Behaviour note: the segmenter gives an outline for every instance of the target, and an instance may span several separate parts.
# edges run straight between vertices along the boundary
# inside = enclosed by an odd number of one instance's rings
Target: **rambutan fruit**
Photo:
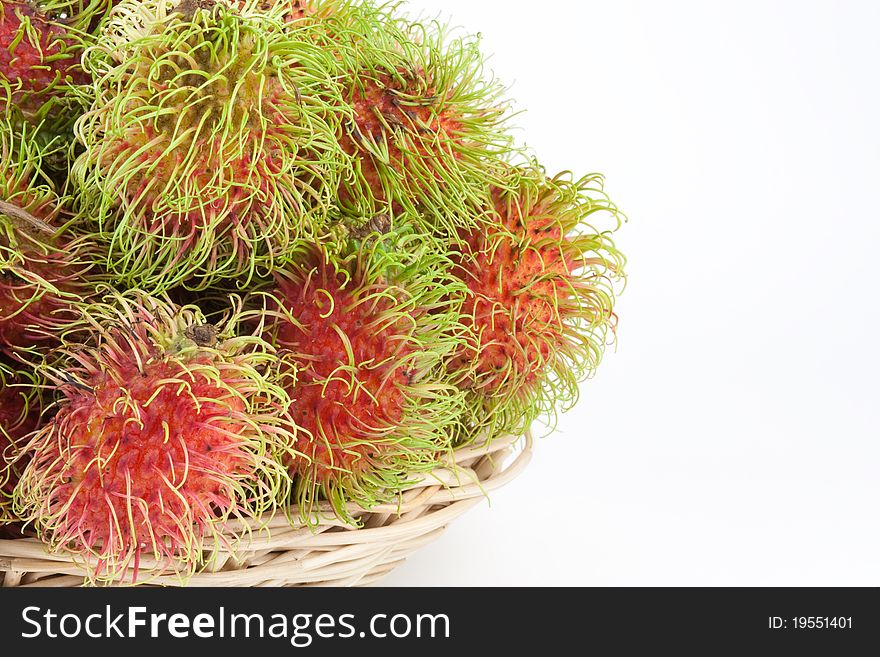
[[[0,435],[7,442],[0,449],[0,453],[6,454],[6,447],[31,430],[36,426],[36,419],[31,401],[33,397],[33,387],[24,382],[24,376],[17,371],[14,364],[3,359],[0,363]]]
[[[55,344],[66,323],[74,319],[76,305],[85,301],[92,292],[97,275],[91,272],[92,247],[59,226],[60,204],[51,181],[41,169],[41,162],[59,148],[60,140],[52,141],[48,147],[37,143],[38,128],[23,126],[16,130],[9,121],[0,120],[0,248],[0,351],[20,357],[30,351]]]
[[[470,293],[463,306],[461,320],[470,332],[449,363],[450,372],[458,372],[460,386],[468,391],[470,414],[464,438],[523,432],[540,416],[553,418],[557,408],[567,409],[577,398],[579,382],[594,371],[615,328],[615,283],[622,280],[624,260],[609,235],[620,222],[618,211],[603,192],[601,176],[591,175],[576,181],[566,173],[549,180],[539,167],[512,171],[514,192],[499,188],[492,191],[495,229],[484,231],[462,231],[452,249],[456,275],[467,285]],[[588,223],[597,212],[611,216],[614,224],[611,230],[599,231]]]
[[[332,58],[309,37],[312,25],[285,25],[278,10],[262,10],[256,0],[231,5],[218,0],[181,3],[177,10],[164,0],[128,1],[116,6],[104,31],[86,57],[86,66],[97,78],[98,99],[75,128],[85,150],[72,167],[84,220],[97,220],[96,232],[109,243],[108,269],[125,284],[159,291],[181,284],[200,291],[234,278],[241,289],[249,286],[255,276],[270,273],[276,262],[299,238],[319,239],[346,158],[337,141],[341,99],[331,103],[335,88]]]
[[[19,523],[11,510],[11,502],[14,489],[18,481],[22,464],[18,454],[21,448],[20,441],[31,432],[37,428],[40,411],[37,391],[34,383],[24,374],[16,370],[13,364],[0,359],[0,538],[14,538],[20,535]]]
[[[16,489],[15,510],[49,546],[83,557],[96,580],[117,580],[132,570],[135,581],[141,557],[148,556],[184,577],[209,562],[218,549],[231,549],[244,521],[257,519],[289,493],[289,479],[278,452],[294,439],[281,424],[289,399],[267,373],[274,370],[277,360],[273,350],[257,336],[235,336],[238,312],[235,308],[221,325],[208,324],[197,307],[176,307],[162,299],[134,292],[111,295],[85,312],[83,321],[93,329],[90,344],[65,343],[61,363],[45,372],[59,398],[52,419],[33,436],[27,448],[31,458]]]
[[[316,500],[327,499],[338,516],[352,523],[349,501],[367,508],[398,493],[416,473],[431,469],[450,445],[450,427],[462,410],[461,394],[446,381],[440,366],[458,340],[457,310],[464,287],[448,276],[449,262],[432,242],[417,236],[373,235],[348,256],[333,259],[319,247],[306,247],[285,269],[276,273],[276,285],[267,298],[267,339],[280,350],[291,353],[298,369],[296,380],[288,388],[292,418],[299,427],[295,447],[302,456],[289,464],[295,479],[296,496],[303,518],[311,519]]]
[[[0,5],[0,106],[5,106],[4,116],[13,109],[27,120],[35,122],[67,115],[72,107],[68,92],[71,85],[85,84],[87,77],[80,65],[81,43],[76,33],[67,29],[63,24],[55,22],[33,3],[13,0],[1,0]]]
[[[412,23],[394,16],[387,6],[343,3],[325,20],[319,21],[326,49],[335,53],[344,89],[346,120],[339,137],[343,149],[354,158],[353,169],[342,179],[338,199],[344,214],[360,218],[386,214],[392,217],[427,217],[433,226],[453,235],[456,228],[475,226],[475,215],[486,203],[485,190],[489,184],[504,184],[494,164],[507,159],[514,147],[505,126],[509,107],[502,99],[503,88],[486,74],[478,38],[454,36],[437,23]]]
[[[60,334],[75,320],[77,306],[85,302],[94,292],[94,282],[89,279],[88,273],[91,267],[88,261],[77,259],[84,248],[79,241],[68,241],[51,233],[43,233],[16,223],[16,215],[5,212],[0,205],[0,351],[26,359],[26,354],[38,353],[57,344]]]
[[[59,209],[58,196],[55,190],[55,185],[46,171],[45,161],[60,157],[63,146],[60,139],[56,138],[46,141],[42,126],[17,126],[11,121],[0,117],[0,200],[8,205],[17,207],[43,222],[50,223],[54,221]]]
[[[41,0],[39,6],[42,13],[51,21],[68,27],[82,33],[91,33],[95,31],[100,23],[115,5],[119,4],[120,0]]]

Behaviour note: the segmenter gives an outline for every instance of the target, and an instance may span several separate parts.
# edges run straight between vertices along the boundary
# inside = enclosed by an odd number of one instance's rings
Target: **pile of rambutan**
[[[330,516],[357,527],[359,510],[388,502],[462,446],[527,433],[538,419],[548,424],[576,400],[580,383],[594,372],[616,331],[615,298],[624,280],[624,259],[611,240],[622,219],[597,176],[550,175],[512,137],[506,92],[484,68],[479,42],[432,21],[410,19],[401,5],[348,0],[0,0],[0,539],[36,538],[83,563],[95,583],[134,579],[147,561],[187,576],[276,513],[308,526]]]

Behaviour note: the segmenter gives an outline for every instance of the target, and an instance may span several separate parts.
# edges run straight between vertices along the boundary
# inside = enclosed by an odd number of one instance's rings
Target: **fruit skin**
[[[479,212],[486,202],[486,186],[504,184],[499,167],[515,150],[505,124],[510,111],[502,97],[505,90],[485,72],[478,37],[458,36],[435,22],[411,22],[395,15],[394,7],[344,3],[335,7],[330,20],[322,21],[324,48],[335,52],[339,78],[343,80],[346,120],[339,137],[343,149],[354,159],[354,170],[344,177],[338,193],[342,214],[361,219],[387,213],[394,220],[421,218],[432,228],[454,236],[456,228],[476,226]]]
[[[353,245],[351,254],[336,260],[319,247],[305,247],[284,271],[277,273],[275,287],[266,297],[268,303],[267,340],[292,356],[298,367],[297,379],[287,390],[293,401],[290,414],[300,428],[295,447],[303,457],[289,464],[296,478],[296,498],[303,518],[311,521],[315,503],[322,498],[328,500],[338,517],[353,523],[349,502],[367,508],[395,496],[417,473],[432,469],[449,448],[450,428],[461,412],[462,398],[441,369],[442,361],[454,347],[460,327],[456,317],[464,287],[448,278],[448,264],[433,241],[414,235],[373,235]]]
[[[45,373],[58,400],[53,418],[33,436],[26,449],[31,458],[15,492],[15,510],[52,549],[65,550],[84,559],[95,581],[117,581],[131,571],[135,582],[141,557],[151,557],[183,577],[208,563],[217,548],[227,548],[239,531],[236,520],[255,520],[289,494],[287,473],[280,463],[281,443],[294,439],[281,424],[289,400],[280,387],[270,382],[264,370],[272,369],[277,359],[271,348],[256,336],[234,336],[238,312],[234,309],[222,325],[209,325],[196,307],[178,308],[163,300],[134,292],[108,295],[104,303],[93,305],[82,320],[94,330],[89,344],[65,343],[63,360]]]
[[[564,173],[549,180],[537,164],[530,168],[510,170],[515,192],[493,189],[494,231],[462,231],[452,249],[455,275],[467,285],[470,293],[462,308],[462,323],[470,330],[465,341],[450,360],[448,369],[459,374],[458,385],[467,390],[471,417],[458,440],[526,431],[537,417],[554,418],[557,408],[567,409],[578,399],[578,383],[595,371],[617,323],[613,309],[617,284],[622,280],[625,261],[609,235],[620,223],[618,211],[603,193],[601,176],[592,175],[576,180]],[[602,232],[589,224],[597,213],[611,216],[612,229]]]
[[[63,220],[60,200],[42,164],[65,150],[62,138],[55,138],[47,144],[40,143],[42,127],[17,126],[0,118],[0,351],[17,358],[30,360],[56,344],[67,323],[73,319],[76,305],[85,302],[93,292],[95,283],[102,277],[89,263],[94,259],[94,248],[83,238],[60,226]]]
[[[269,275],[278,261],[298,240],[321,238],[341,170],[348,161],[336,140],[342,113],[331,101],[336,90],[331,57],[310,38],[315,26],[282,23],[280,9],[264,11],[252,0],[237,8],[208,0],[173,12],[160,0],[120,3],[84,64],[97,78],[99,94],[92,109],[77,123],[77,136],[86,148],[72,168],[82,218],[110,248],[105,265],[123,284],[160,292],[180,284],[199,291],[223,285],[247,289],[260,275]]]
[[[35,123],[45,119],[68,115],[77,104],[68,96],[71,86],[85,84],[88,78],[80,66],[81,42],[78,35],[28,3],[3,0],[0,4],[0,109],[4,110],[0,114],[7,115],[11,112]]]

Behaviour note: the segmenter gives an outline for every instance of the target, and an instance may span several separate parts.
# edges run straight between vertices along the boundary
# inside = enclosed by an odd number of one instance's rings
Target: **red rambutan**
[[[0,351],[20,356],[33,348],[52,345],[75,314],[74,306],[87,298],[93,289],[90,274],[91,266],[86,262],[85,253],[90,247],[55,227],[60,210],[59,202],[51,183],[40,171],[41,162],[59,149],[60,140],[52,141],[48,146],[36,144],[36,131],[23,126],[17,132],[9,122],[0,120]]]
[[[0,448],[0,452],[6,454],[6,447],[34,429],[37,420],[31,400],[33,396],[33,388],[21,382],[21,377],[9,366],[0,363],[0,435],[7,443]]]
[[[439,453],[448,448],[448,428],[462,410],[455,388],[444,382],[438,365],[453,346],[457,315],[454,308],[463,288],[445,276],[446,261],[436,254],[436,245],[414,239],[392,245],[379,238],[363,244],[359,252],[334,263],[318,248],[311,248],[276,276],[276,287],[269,296],[272,320],[268,324],[269,340],[280,349],[290,352],[298,368],[296,381],[287,388],[292,401],[291,415],[299,428],[295,448],[303,457],[291,462],[303,516],[309,517],[314,502],[321,495],[330,501],[338,516],[351,520],[348,501],[368,507],[399,491],[414,473],[433,467]]]
[[[525,431],[537,416],[552,416],[561,403],[563,409],[576,400],[579,382],[596,369],[617,320],[613,312],[615,281],[622,279],[624,260],[611,241],[610,231],[599,232],[585,222],[596,212],[608,212],[617,220],[617,211],[602,191],[602,179],[594,175],[575,181],[564,174],[548,180],[540,169],[513,173],[521,177],[513,192],[497,189],[492,192],[496,225],[493,229],[460,232],[459,243],[453,246],[454,272],[471,290],[462,310],[462,321],[470,333],[449,363],[449,371],[458,373],[460,386],[468,390],[471,406],[471,425],[493,433]]]
[[[54,238],[52,233],[44,234],[8,220],[0,206],[0,350],[22,357],[27,352],[44,350],[58,343],[60,335],[76,316],[76,306],[93,293],[93,285],[87,278],[88,264],[76,260],[77,245]]]
[[[158,299],[133,293],[108,297],[108,303],[93,305],[83,319],[93,330],[92,344],[65,344],[59,366],[46,372],[59,398],[53,418],[35,434],[27,448],[31,458],[16,490],[15,509],[50,546],[84,556],[98,579],[116,580],[133,567],[135,580],[141,555],[150,557],[183,575],[206,563],[217,548],[231,549],[238,519],[254,519],[287,494],[287,475],[274,446],[293,439],[280,425],[289,399],[264,374],[277,360],[269,346],[256,337],[234,337],[235,313],[219,327],[208,323],[195,307],[178,308]]]
[[[22,464],[19,458],[20,442],[28,434],[37,428],[39,417],[39,406],[34,402],[37,397],[35,389],[21,373],[15,371],[14,367],[0,360],[0,538],[14,538],[20,534],[17,518],[11,513],[11,502],[14,489],[18,481]]]
[[[24,211],[42,222],[52,223],[59,212],[59,205],[54,183],[44,170],[46,161],[63,158],[64,147],[60,139],[54,138],[44,143],[41,132],[42,127],[20,126],[7,119],[0,117],[0,201]]]
[[[335,52],[344,86],[347,120],[339,137],[343,149],[353,158],[354,170],[343,178],[339,193],[343,213],[359,219],[379,215],[425,217],[433,226],[445,229],[474,225],[475,211],[485,206],[487,185],[496,180],[494,163],[504,159],[512,149],[511,139],[504,128],[508,106],[500,99],[503,89],[485,74],[477,38],[451,38],[439,24],[417,25],[395,17],[387,6],[377,8],[369,4],[339,6],[329,20],[323,21],[326,48]]]

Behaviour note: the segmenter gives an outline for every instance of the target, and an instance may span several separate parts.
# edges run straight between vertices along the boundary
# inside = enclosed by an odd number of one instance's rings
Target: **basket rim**
[[[239,586],[284,585],[293,577],[301,584],[323,584],[370,583],[383,576],[415,549],[439,536],[449,523],[519,475],[531,460],[533,440],[530,431],[521,436],[509,435],[463,446],[444,458],[432,471],[416,475],[394,501],[366,509],[350,502],[347,510],[363,524],[356,527],[339,520],[328,503],[317,504],[307,524],[300,519],[297,507],[278,511],[266,518],[232,522],[218,542],[208,546],[210,557],[201,570],[183,575],[180,569],[142,557],[135,580],[129,571],[125,580],[109,583],[205,586]],[[14,539],[0,539],[0,575],[3,587],[41,585],[66,586],[95,582],[85,558],[60,549],[54,550],[34,536]]]

